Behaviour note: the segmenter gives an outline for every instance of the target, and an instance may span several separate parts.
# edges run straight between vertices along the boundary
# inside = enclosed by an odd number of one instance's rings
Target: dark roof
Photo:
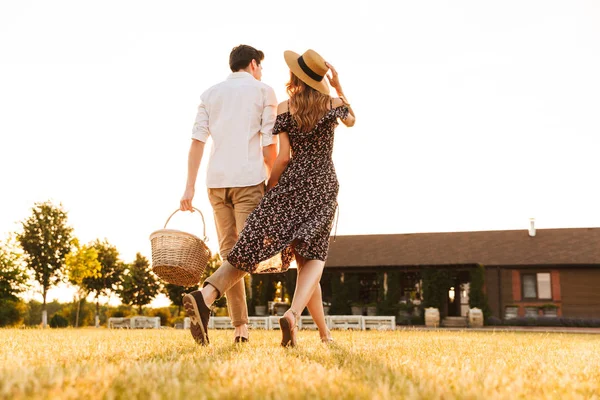
[[[487,266],[498,265],[506,266],[511,265],[519,266],[532,265],[579,265],[600,264],[600,228],[569,228],[567,229],[537,229],[535,237],[530,237],[527,230],[464,232],[345,236],[338,236],[335,242],[331,239],[326,267],[409,266],[434,265],[482,264]]]

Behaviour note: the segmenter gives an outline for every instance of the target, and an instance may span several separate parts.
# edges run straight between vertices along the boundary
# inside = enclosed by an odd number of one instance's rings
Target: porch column
[[[513,301],[517,302],[521,301],[521,287],[520,272],[517,270],[512,270],[512,293]]]
[[[520,302],[522,298],[521,293],[521,286],[520,271],[518,270],[512,270],[512,297],[514,302]],[[517,315],[521,317],[525,315],[523,314],[520,306],[519,306],[517,311]]]
[[[388,276],[387,272],[384,272],[384,279],[383,284],[384,294],[384,298],[387,298],[388,288]]]
[[[561,302],[561,297],[560,278],[560,274],[559,270],[551,270],[551,284],[552,298],[554,302]],[[557,316],[560,317],[562,316],[562,306],[560,306],[557,311]]]

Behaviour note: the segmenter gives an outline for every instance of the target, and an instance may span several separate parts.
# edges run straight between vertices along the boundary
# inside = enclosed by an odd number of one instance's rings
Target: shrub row
[[[496,317],[489,317],[486,322],[486,325],[491,326],[529,326],[552,327],[591,327],[595,328],[600,327],[600,319],[596,318],[569,318],[563,317],[559,318],[555,317],[546,317],[530,318],[520,317],[512,319],[508,319],[503,321]]]

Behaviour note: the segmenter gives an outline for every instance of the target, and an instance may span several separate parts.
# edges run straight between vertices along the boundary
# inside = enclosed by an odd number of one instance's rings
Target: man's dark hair
[[[263,52],[252,47],[247,45],[240,45],[233,48],[230,54],[229,64],[232,72],[236,72],[247,67],[254,58],[259,65],[264,58],[264,54]]]

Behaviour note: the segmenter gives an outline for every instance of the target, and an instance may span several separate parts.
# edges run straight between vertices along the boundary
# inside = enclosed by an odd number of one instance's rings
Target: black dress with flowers
[[[288,132],[292,153],[290,161],[275,187],[268,191],[258,206],[248,217],[244,228],[228,257],[228,261],[236,268],[251,273],[261,273],[282,272],[288,269],[294,258],[294,251],[307,260],[326,260],[329,246],[329,238],[337,206],[337,197],[339,186],[332,159],[334,139],[334,131],[338,124],[338,118],[345,119],[349,111],[346,105],[329,109],[310,132],[301,132],[289,111],[278,115],[274,127],[273,134]]]

